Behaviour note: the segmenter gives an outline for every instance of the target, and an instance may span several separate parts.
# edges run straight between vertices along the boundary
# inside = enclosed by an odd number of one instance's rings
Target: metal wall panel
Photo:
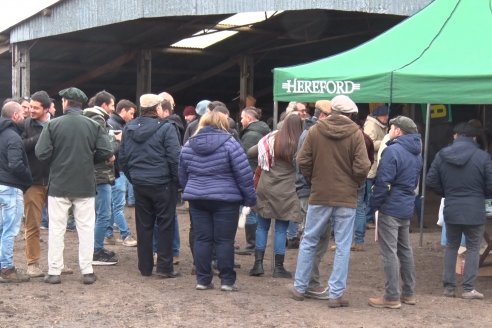
[[[243,12],[283,10],[328,9],[346,11],[354,11],[409,16],[413,14],[433,0],[406,0],[402,1],[386,0],[252,0],[190,0],[186,1],[180,0],[64,0],[52,6],[52,12],[51,16],[36,15],[18,24],[12,28],[10,35],[10,42],[14,43],[67,33],[90,28],[143,18],[198,15],[226,14]]]

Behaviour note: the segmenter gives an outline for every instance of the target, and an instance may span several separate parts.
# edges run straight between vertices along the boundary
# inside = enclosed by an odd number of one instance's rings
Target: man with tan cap
[[[140,106],[141,116],[131,121],[125,126],[119,154],[119,162],[120,168],[133,185],[136,196],[135,210],[136,220],[138,264],[139,270],[143,276],[151,276],[153,269],[153,250],[152,243],[154,226],[157,222],[158,229],[157,262],[156,275],[166,278],[174,278],[180,275],[174,270],[172,246],[174,234],[174,214],[176,206],[176,196],[178,181],[178,163],[180,151],[180,146],[177,133],[172,123],[163,119],[169,115],[169,109],[163,110],[162,105],[163,97],[153,94],[145,94],[140,97]]]
[[[303,146],[297,156],[297,162],[303,175],[311,185],[304,235],[300,245],[294,284],[292,291],[292,297],[296,300],[303,300],[306,293],[313,265],[316,249],[322,235],[333,221],[336,249],[332,273],[328,282],[329,288],[328,302],[329,307],[345,307],[350,304],[343,297],[346,287],[346,282],[348,275],[350,248],[352,240],[357,200],[357,190],[366,177],[371,165],[368,157],[363,135],[357,124],[353,120],[358,111],[357,107],[351,99],[344,95],[334,97],[331,103],[332,113],[325,119],[319,121],[309,131]]]
[[[87,100],[87,96],[79,89],[72,87],[59,91],[62,101],[64,115],[49,121],[47,125],[43,130],[35,147],[35,153],[39,160],[48,162],[50,167],[50,180],[48,188],[48,209],[50,221],[49,230],[48,257],[48,273],[44,281],[51,284],[57,284],[61,282],[60,275],[64,266],[63,254],[64,244],[64,236],[66,229],[69,208],[73,206],[79,242],[79,262],[84,284],[93,284],[96,280],[92,265],[94,241],[95,209],[95,196],[96,188],[95,181],[94,164],[105,161],[109,163],[114,161],[113,151],[107,134],[101,126],[93,120],[82,115],[82,106]]]

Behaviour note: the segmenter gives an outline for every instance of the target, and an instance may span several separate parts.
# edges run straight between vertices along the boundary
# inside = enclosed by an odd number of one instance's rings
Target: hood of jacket
[[[215,151],[229,139],[233,136],[224,131],[208,126],[202,129],[194,136],[189,139],[189,144],[193,151],[200,155],[209,155]]]
[[[401,145],[401,146],[412,154],[417,155],[421,154],[422,150],[422,146],[421,135],[419,134],[409,134],[407,135],[403,135],[388,142],[388,146],[392,144],[397,144]]]
[[[377,125],[382,129],[385,131],[387,130],[387,125],[380,122],[377,118],[370,115],[368,115],[366,119],[366,121],[370,121]]]
[[[333,139],[344,139],[354,134],[359,130],[359,126],[355,123],[349,118],[343,115],[339,114],[332,114],[326,118],[322,120],[318,120],[319,130],[322,135],[328,138]]]
[[[458,166],[464,166],[468,162],[479,147],[477,143],[473,141],[473,138],[469,137],[459,137],[454,140],[453,144],[449,147],[444,148],[441,152],[441,158],[446,162],[453,165]]]
[[[3,132],[4,130],[12,128],[13,129],[18,133],[20,133],[19,127],[10,119],[2,118],[0,118],[0,132]]]
[[[102,116],[106,122],[109,117],[108,113],[102,108],[98,106],[95,106],[91,108],[87,108],[83,110],[83,114],[88,117],[91,118],[95,116]]]
[[[256,132],[264,136],[270,132],[270,128],[269,127],[265,122],[261,121],[257,121],[250,123],[243,132],[243,135],[248,132]]]
[[[127,123],[126,127],[128,136],[137,143],[143,143],[153,135],[159,128],[168,123],[161,121],[155,117],[138,117],[138,118]]]

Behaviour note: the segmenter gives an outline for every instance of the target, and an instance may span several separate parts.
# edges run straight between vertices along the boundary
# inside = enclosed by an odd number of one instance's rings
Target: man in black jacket
[[[30,107],[30,117],[24,121],[24,130],[22,135],[23,143],[28,159],[29,165],[33,178],[33,183],[27,190],[24,196],[25,230],[26,250],[26,258],[28,266],[27,273],[30,277],[41,277],[45,275],[39,266],[40,255],[40,229],[42,210],[46,203],[47,197],[47,188],[49,176],[49,165],[45,162],[39,161],[35,155],[35,146],[43,129],[47,124],[50,118],[49,109],[51,105],[51,101],[48,95],[45,91],[38,91],[31,96]]]
[[[478,272],[480,244],[483,237],[485,221],[486,221],[484,200],[492,195],[492,161],[488,153],[480,149],[476,141],[479,131],[468,123],[460,123],[455,128],[454,143],[438,152],[427,175],[427,185],[439,195],[445,198],[444,207],[444,219],[446,226],[446,233],[447,243],[444,258],[444,268],[443,277],[444,297],[455,297],[455,290],[456,286],[455,271],[458,250],[463,232],[466,238],[466,249],[462,299],[483,299],[484,295],[473,288]]]
[[[21,123],[24,118],[22,107],[17,103],[12,101],[6,103],[2,109],[0,121],[0,205],[1,209],[0,214],[0,282],[16,282],[14,283],[29,281],[29,276],[14,267],[13,261],[14,241],[20,229],[23,212],[23,192],[31,185],[32,181],[31,173],[29,169],[27,157],[23,147],[19,129],[16,123]]]

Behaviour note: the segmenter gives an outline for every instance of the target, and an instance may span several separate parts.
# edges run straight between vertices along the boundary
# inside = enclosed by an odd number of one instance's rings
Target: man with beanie
[[[198,128],[199,118],[189,123],[186,129],[183,139],[183,144],[185,144],[191,136],[193,136]],[[208,110],[208,106],[211,102],[208,100],[201,100],[201,101],[197,103],[195,110],[197,115],[200,117],[204,115]]]
[[[332,273],[329,280],[329,307],[345,307],[350,304],[343,297],[346,287],[349,266],[350,248],[352,240],[357,200],[357,190],[366,177],[371,165],[368,157],[363,135],[359,127],[351,118],[359,112],[356,105],[348,96],[340,95],[333,98],[331,104],[332,112],[325,120],[319,120],[317,124],[310,128],[305,141],[297,157],[297,162],[302,173],[311,186],[304,233],[300,246],[292,295],[295,300],[303,300],[307,290],[314,261],[317,246],[328,225],[333,222],[333,227],[336,245],[336,250]]]
[[[455,297],[456,282],[455,273],[457,256],[462,234],[466,236],[466,250],[463,280],[463,292],[460,296],[465,299],[483,299],[484,295],[473,288],[478,273],[480,246],[483,236],[486,219],[484,208],[484,200],[492,196],[492,161],[489,154],[479,148],[475,138],[480,135],[480,131],[469,123],[459,123],[454,130],[454,143],[438,152],[427,175],[427,182],[429,187],[442,197],[445,197],[444,204],[444,219],[446,227],[446,233],[447,243],[444,258],[443,285],[445,297]]]
[[[96,280],[92,265],[94,245],[95,207],[96,182],[95,175],[95,163],[105,162],[109,164],[114,162],[113,150],[106,131],[96,122],[82,115],[82,105],[87,101],[87,97],[79,88],[71,87],[58,92],[61,97],[64,115],[49,121],[47,125],[43,130],[35,147],[35,153],[39,160],[48,162],[50,167],[50,182],[48,188],[48,209],[50,221],[49,228],[48,259],[48,275],[43,279],[46,283],[57,284],[61,282],[60,275],[64,266],[63,254],[65,234],[69,209],[73,206],[79,242],[79,264],[84,284],[93,284]]]
[[[422,159],[421,155],[422,147],[421,137],[414,122],[409,117],[399,116],[390,121],[390,139],[380,161],[377,171],[372,198],[370,204],[372,210],[379,212],[377,222],[377,234],[384,265],[385,279],[385,292],[383,296],[368,299],[371,307],[397,309],[401,307],[401,302],[412,305],[416,304],[415,289],[415,268],[412,249],[409,237],[409,225],[414,213],[414,204],[415,196],[414,191],[418,183],[422,167]],[[404,285],[400,291],[400,276]]]
[[[194,106],[187,106],[184,108],[183,115],[187,124],[189,124],[197,118],[197,114]]]
[[[261,110],[254,107],[245,107],[241,113],[241,124],[243,129],[241,133],[240,141],[246,153],[249,149],[257,144],[261,138],[270,132],[268,125],[264,122],[259,120],[261,112]],[[256,229],[257,225],[256,212],[252,209],[246,218],[245,231],[246,242],[247,244],[244,248],[236,250],[235,254],[242,255],[249,255],[255,252]],[[249,164],[253,172],[255,172],[258,162],[257,157],[248,158]]]
[[[384,136],[386,135],[388,131],[387,124],[389,116],[389,108],[386,106],[379,106],[366,118],[363,129],[364,133],[370,137],[374,146],[374,153],[377,154]],[[363,217],[356,218],[356,225],[357,235],[359,236],[355,242],[355,250],[362,250],[362,246],[364,242],[365,228],[367,222],[369,228],[374,228],[374,214],[371,210],[369,205],[372,192],[372,188],[376,174],[378,163],[377,159],[375,159],[368,174],[366,181],[365,180],[364,196],[366,212],[365,217],[365,222],[361,222]]]

